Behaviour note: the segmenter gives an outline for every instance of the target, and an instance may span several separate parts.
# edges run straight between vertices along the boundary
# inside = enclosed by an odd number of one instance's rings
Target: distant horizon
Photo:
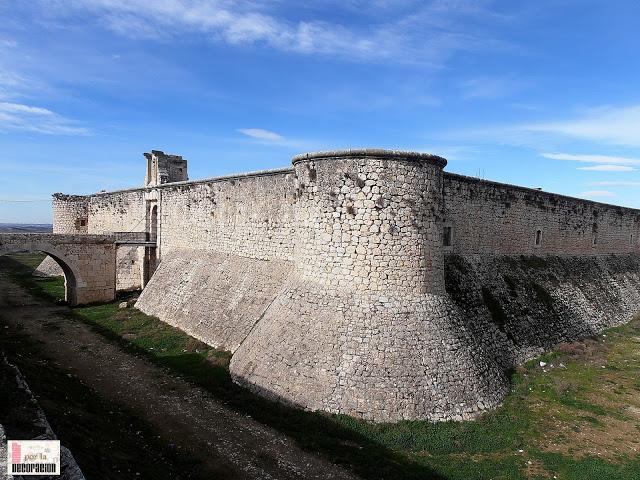
[[[0,222],[0,225],[4,226],[7,225],[20,225],[39,226],[52,226],[52,223],[30,223],[10,222]]]

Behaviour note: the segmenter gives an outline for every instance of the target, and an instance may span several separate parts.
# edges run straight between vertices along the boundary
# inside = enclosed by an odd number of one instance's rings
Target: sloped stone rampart
[[[428,294],[398,297],[387,297],[376,295],[330,295],[315,283],[293,281],[271,307],[232,358],[231,370],[234,380],[257,392],[275,399],[310,409],[341,413],[376,421],[393,421],[424,418],[432,420],[468,419],[478,412],[498,405],[507,388],[507,378],[481,344],[476,344],[473,330],[451,300],[444,295]]]
[[[36,269],[34,273],[37,276],[45,277],[49,277],[64,276],[64,272],[58,263],[51,257],[47,256],[39,265]]]
[[[629,322],[640,310],[640,256],[636,254],[620,255],[578,256],[501,256],[497,257],[447,256],[445,272],[447,291],[457,308],[468,318],[472,318],[484,326],[478,333],[483,344],[487,345],[503,368],[508,369],[543,353],[559,343],[569,342],[596,334],[607,328]]]
[[[277,296],[294,266],[289,262],[274,260],[268,261],[206,251],[178,251],[166,255],[135,306],[147,314],[156,316],[162,320],[217,348],[235,351]]]
[[[495,257],[491,258],[448,256],[445,261],[446,293],[402,297],[330,295],[316,284],[292,277],[286,287],[232,358],[231,373],[236,381],[266,396],[302,407],[352,415],[378,421],[395,421],[407,419],[456,420],[473,418],[483,411],[496,407],[509,389],[509,371],[517,365],[546,351],[558,343],[579,339],[631,320],[640,308],[640,259],[637,255],[609,256],[584,257]]]

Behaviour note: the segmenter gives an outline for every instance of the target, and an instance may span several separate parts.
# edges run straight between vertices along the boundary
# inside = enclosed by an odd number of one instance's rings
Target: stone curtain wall
[[[88,233],[88,197],[60,194],[53,194],[53,233],[60,234],[84,234]]]
[[[102,194],[96,194],[89,197],[89,204],[88,208],[89,216],[89,233],[96,234],[119,232],[143,232],[146,228],[146,218],[144,189],[136,189]]]
[[[614,253],[627,253],[638,251],[640,239],[640,214],[638,210],[602,204],[530,189],[446,173],[444,177],[444,213],[443,226],[452,226],[452,245],[449,252],[460,254],[503,255],[521,254],[540,255],[588,255]],[[536,245],[536,234],[538,230],[542,231],[540,245]]]
[[[293,172],[289,169],[192,183],[169,185],[159,189],[161,198],[160,211],[160,246],[162,255],[177,250],[206,250],[265,260],[277,259],[288,260],[292,259],[295,234],[295,196]]]

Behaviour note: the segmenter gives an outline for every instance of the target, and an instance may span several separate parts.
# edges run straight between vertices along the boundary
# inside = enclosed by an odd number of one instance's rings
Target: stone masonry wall
[[[202,250],[172,251],[164,256],[160,268],[153,276],[135,306],[146,313],[157,317],[214,347],[233,352],[239,347],[254,326],[281,291],[282,287],[294,268],[291,262],[279,260],[266,261]]]
[[[296,405],[377,420],[469,418],[474,412],[497,405],[506,387],[504,374],[496,365],[482,361],[486,356],[480,349],[465,349],[473,340],[455,306],[445,294],[443,258],[440,241],[440,211],[444,160],[436,156],[374,150],[317,153],[295,158],[298,196],[297,244],[294,259],[297,268],[232,358],[230,368],[234,380],[264,395]]]
[[[630,254],[587,256],[471,256],[451,255],[446,258],[446,292],[467,322],[466,328],[472,330],[474,341],[467,348],[476,349],[483,345],[492,356],[492,361],[505,371],[544,352],[562,342],[569,342],[596,334],[609,327],[624,324],[640,312],[640,254]]]
[[[144,247],[135,246],[131,246],[124,244],[118,244],[116,248],[116,291],[129,291],[142,289],[142,265],[141,263],[144,258]]]
[[[160,248],[163,255],[172,251],[188,249],[199,250],[203,249],[265,260],[276,259],[291,260],[295,235],[294,214],[295,191],[292,170],[279,171],[200,182],[193,184],[178,184],[160,189]]]
[[[53,199],[53,233],[62,234],[79,234],[88,233],[88,197],[59,194],[54,194]]]
[[[442,203],[442,169],[446,161],[438,156],[374,150],[346,151],[297,156],[294,160],[298,193],[297,211],[298,219],[296,260],[298,267],[306,277],[324,285],[329,291],[342,290],[363,290],[389,293],[394,292],[435,293],[443,290],[443,269],[440,239],[439,210]]]
[[[140,189],[103,194],[97,194],[89,197],[88,213],[89,217],[89,224],[88,233],[95,234],[101,234],[117,232],[141,232],[145,230],[146,215],[145,206],[144,190]]]
[[[520,254],[539,255],[589,255],[613,253],[628,253],[640,250],[640,211],[633,209],[603,204],[510,185],[503,184],[447,173],[444,177],[444,211],[443,226],[452,226],[452,245],[447,252],[461,254],[502,255]],[[536,233],[539,229],[541,233],[540,245],[536,245]]]
[[[34,272],[35,276],[45,277],[49,277],[64,276],[64,272],[58,263],[54,259],[49,256],[47,256],[39,265]]]

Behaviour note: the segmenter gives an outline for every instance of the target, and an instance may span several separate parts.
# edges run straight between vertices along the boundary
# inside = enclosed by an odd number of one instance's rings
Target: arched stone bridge
[[[65,278],[65,295],[67,302],[71,305],[110,301],[115,299],[116,271],[116,252],[115,237],[104,235],[26,234],[0,234],[0,255],[24,252],[35,252],[39,251],[47,254],[55,260],[62,268]]]

